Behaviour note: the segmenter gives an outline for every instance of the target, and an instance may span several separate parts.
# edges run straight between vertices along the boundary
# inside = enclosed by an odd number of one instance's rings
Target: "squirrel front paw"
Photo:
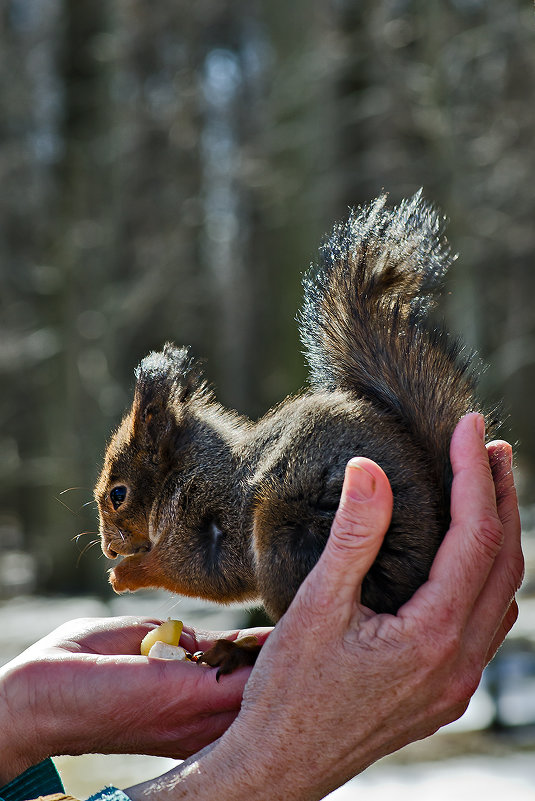
[[[248,635],[233,641],[222,639],[216,641],[213,646],[198,657],[197,661],[205,663],[212,667],[219,667],[215,678],[218,682],[221,675],[229,674],[241,667],[254,665],[261,648],[256,637],[252,635]]]

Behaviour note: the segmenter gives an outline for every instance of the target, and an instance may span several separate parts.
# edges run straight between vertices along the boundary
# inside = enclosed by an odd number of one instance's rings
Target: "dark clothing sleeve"
[[[60,793],[64,793],[64,787],[57,771],[51,759],[45,759],[44,761],[30,768],[0,789],[0,801],[25,801],[39,796]]]
[[[51,759],[47,759],[42,762],[30,768],[0,789],[0,801],[27,801],[31,799],[42,799],[46,801],[45,797],[49,797],[50,801],[77,801],[70,796],[64,795],[64,788],[59,775]],[[129,797],[119,789],[110,786],[99,792],[92,795],[87,801],[130,801]]]

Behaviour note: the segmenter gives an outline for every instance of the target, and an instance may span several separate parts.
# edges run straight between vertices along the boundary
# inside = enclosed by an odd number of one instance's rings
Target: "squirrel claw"
[[[229,674],[241,667],[254,665],[261,647],[256,637],[248,635],[233,641],[222,639],[216,641],[213,646],[202,654],[198,659],[198,663],[205,663],[212,667],[217,667],[216,679],[219,683],[221,676]]]

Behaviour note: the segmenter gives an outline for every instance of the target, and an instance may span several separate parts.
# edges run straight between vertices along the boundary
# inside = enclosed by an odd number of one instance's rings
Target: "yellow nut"
[[[182,621],[169,619],[168,620],[147,633],[141,643],[140,649],[142,655],[147,656],[150,650],[155,643],[159,641],[175,646],[178,646],[183,626]]]

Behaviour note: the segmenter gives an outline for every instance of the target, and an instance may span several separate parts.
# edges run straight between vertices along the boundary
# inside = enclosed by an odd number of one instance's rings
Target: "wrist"
[[[48,754],[41,752],[38,746],[39,738],[29,696],[24,690],[25,664],[11,663],[0,671],[0,786],[7,784],[29,768],[43,760]]]
[[[235,723],[212,747],[199,766],[199,779],[212,774],[216,779],[218,801],[270,801],[274,798],[289,798],[286,792],[287,787],[279,788],[277,783],[281,777],[277,761],[264,746],[260,748],[254,738],[245,738],[241,736],[240,725]]]
[[[225,767],[223,776],[218,785],[218,799],[242,801],[270,801],[274,798],[283,798],[287,801],[313,801],[323,797],[325,793],[316,794],[319,786],[318,779],[312,776],[313,765],[304,760],[299,748],[293,749],[289,743],[297,743],[293,737],[287,738],[281,730],[272,739],[269,734],[269,728],[265,726],[251,726],[250,718],[247,725],[242,726],[240,721],[225,733],[210,756],[213,761],[213,768],[216,772],[222,763]],[[283,740],[286,746],[280,746]]]
[[[208,798],[215,794],[219,801],[270,801],[274,798],[284,798],[293,801],[308,801],[313,798],[308,785],[298,789],[292,785],[297,771],[292,759],[289,775],[285,776],[285,765],[280,771],[277,756],[265,748],[261,738],[251,738],[250,732],[242,732],[234,725],[217,741],[191,757],[169,772],[152,780],[128,788],[123,791],[133,801],[185,801],[191,797]]]
[[[269,773],[264,774],[258,759],[258,751],[250,758],[241,752],[238,746],[232,742],[226,742],[226,733],[221,739],[211,744],[182,762],[179,766],[156,778],[122,790],[133,801],[185,801],[193,797],[202,798],[210,798],[215,795],[219,801],[272,801],[273,797],[286,797],[285,792],[280,795],[272,795],[273,784]]]
[[[314,801],[322,798],[394,748],[384,747],[383,737],[376,742],[367,743],[367,737],[358,737],[349,752],[341,757],[338,743],[323,741],[319,754],[314,742],[295,725],[291,729],[281,721],[265,719],[253,713],[237,719],[198,766],[198,781],[209,775],[215,776],[218,801],[270,801],[274,798],[283,798],[287,801]],[[191,790],[206,789],[204,784],[193,784]]]

